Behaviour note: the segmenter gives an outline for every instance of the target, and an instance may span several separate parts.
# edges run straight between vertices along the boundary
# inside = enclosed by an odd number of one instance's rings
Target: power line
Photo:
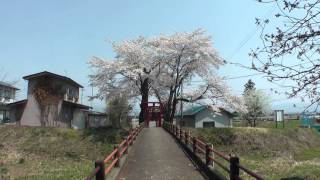
[[[257,73],[246,75],[236,77],[232,77],[226,78],[226,80],[235,79],[243,78],[248,77],[259,75],[262,75],[267,73],[265,72],[261,72]],[[311,62],[304,62],[306,63],[301,63],[294,65],[286,67],[281,68],[274,70],[272,70],[272,72],[283,71],[287,68],[291,68],[303,65],[313,63]],[[253,68],[251,68],[240,63],[227,62],[230,64],[238,66],[244,68],[248,69],[253,70]]]
[[[246,45],[247,42],[256,34],[259,29],[259,28],[257,25],[256,28],[252,29],[239,44],[237,47],[232,53],[230,57],[230,59],[233,58],[234,55],[240,50],[241,50],[244,45]],[[274,6],[264,15],[264,19],[267,19],[265,18],[269,16],[275,11],[276,7],[276,6]]]

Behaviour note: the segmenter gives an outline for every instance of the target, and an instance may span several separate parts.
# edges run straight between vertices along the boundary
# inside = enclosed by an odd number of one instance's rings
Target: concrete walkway
[[[171,135],[161,128],[145,128],[141,133],[129,153],[127,162],[126,162],[121,170],[119,175],[117,179],[122,180],[203,180],[204,178],[179,146]]]

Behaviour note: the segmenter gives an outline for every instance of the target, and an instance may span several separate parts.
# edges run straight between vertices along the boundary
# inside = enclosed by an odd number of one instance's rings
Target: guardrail
[[[212,167],[216,164],[229,174],[229,176],[230,180],[243,180],[240,176],[240,171],[242,171],[253,178],[257,179],[258,180],[264,180],[264,178],[251,170],[250,170],[246,168],[240,164],[239,157],[235,156],[227,155],[214,149],[213,146],[202,141],[196,137],[192,136],[190,131],[185,131],[181,128],[177,127],[178,126],[171,124],[173,123],[164,122],[162,127],[174,136],[182,143],[187,147],[192,149],[193,154],[197,157],[202,156],[200,155],[204,156],[204,162],[207,167]],[[219,157],[229,164],[229,167],[225,165],[216,159]]]
[[[113,168],[115,167],[119,167],[120,165],[120,161],[123,155],[128,153],[128,149],[133,143],[137,136],[141,131],[143,128],[143,126],[138,126],[129,133],[129,134],[119,145],[115,146],[113,151],[103,160],[99,160],[95,162],[95,167],[90,174],[86,178],[86,180],[90,180],[94,178],[95,176],[95,180],[105,180],[105,176],[110,173]]]

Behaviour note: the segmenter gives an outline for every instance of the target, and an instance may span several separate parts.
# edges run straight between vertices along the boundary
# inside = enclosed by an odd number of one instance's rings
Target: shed
[[[111,126],[111,123],[109,119],[107,114],[105,113],[98,112],[94,111],[88,111],[88,118],[87,125],[85,125],[89,128],[95,128]]]
[[[201,128],[212,127],[232,127],[232,122],[233,114],[225,109],[220,107],[216,108],[212,108],[212,106],[202,105],[203,106],[198,106],[192,107],[183,112],[182,120],[181,121],[181,116],[180,114],[176,114],[175,118],[176,122],[176,124],[181,126],[184,127]]]

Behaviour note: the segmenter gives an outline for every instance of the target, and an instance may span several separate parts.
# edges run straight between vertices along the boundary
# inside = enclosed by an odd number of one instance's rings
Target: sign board
[[[274,119],[276,123],[276,128],[278,128],[278,122],[282,122],[283,129],[284,127],[284,110],[275,110],[274,113]]]
[[[275,110],[274,114],[275,120],[275,121],[279,122],[284,121],[284,110]]]

